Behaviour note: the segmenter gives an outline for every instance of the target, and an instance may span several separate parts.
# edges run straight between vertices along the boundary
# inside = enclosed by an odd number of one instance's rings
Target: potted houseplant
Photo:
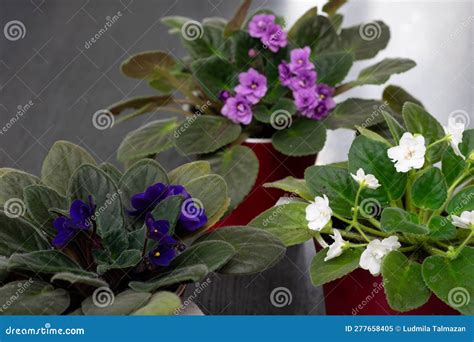
[[[6,300],[0,310],[0,314],[74,314],[85,315],[172,314],[180,310],[183,284],[202,281],[211,271],[235,274],[261,272],[283,256],[285,248],[278,238],[260,229],[249,227],[231,227],[220,230],[218,235],[205,231],[225,213],[229,203],[226,184],[222,177],[211,173],[209,163],[202,161],[186,164],[167,173],[155,160],[143,159],[132,165],[123,173],[109,163],[97,165],[94,159],[87,151],[69,142],[59,141],[53,145],[43,163],[41,178],[18,170],[4,168],[0,170],[0,251],[0,296]],[[257,259],[254,254],[255,249],[260,251]]]
[[[351,146],[347,162],[334,165],[314,166],[306,170],[304,180],[286,179],[267,185],[281,187],[296,194],[295,200],[272,208],[254,219],[250,224],[270,231],[279,236],[288,247],[315,238],[318,249],[311,266],[311,279],[315,286],[324,285],[327,314],[449,314],[460,313],[470,315],[474,314],[474,129],[465,130],[465,124],[451,117],[445,129],[420,105],[406,102],[402,111],[404,124],[400,125],[388,112],[382,112],[391,133],[386,137],[362,127]]]
[[[388,43],[390,36],[389,28],[380,20],[342,29],[342,16],[336,12],[343,2],[330,0],[320,15],[315,7],[306,12],[289,30],[285,29],[284,19],[267,10],[260,10],[255,14],[247,15],[251,1],[245,0],[232,19],[208,18],[200,22],[179,16],[161,18],[162,22],[170,28],[170,33],[179,35],[188,55],[181,59],[163,51],[148,51],[131,57],[122,64],[121,70],[128,77],[147,81],[151,87],[158,91],[158,95],[123,100],[108,108],[109,120],[121,114],[116,123],[150,112],[177,112],[183,117],[153,121],[128,134],[118,151],[118,160],[125,163],[156,154],[174,147],[179,153],[211,161],[214,172],[223,176],[228,184],[232,210],[250,193],[243,204],[220,224],[245,224],[258,212],[270,207],[282,193],[277,189],[262,189],[261,184],[288,176],[302,177],[305,168],[315,163],[316,154],[324,147],[327,128],[352,127],[355,122],[367,121],[367,125],[375,125],[381,122],[380,115],[371,115],[385,106],[383,101],[352,98],[336,103],[335,98],[355,87],[371,84],[383,84],[394,74],[405,72],[416,65],[412,60],[399,58],[387,58],[362,70],[357,79],[343,82],[355,62],[375,57]]]

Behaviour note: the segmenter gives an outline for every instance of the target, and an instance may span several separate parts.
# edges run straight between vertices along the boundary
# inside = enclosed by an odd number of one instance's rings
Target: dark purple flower
[[[222,102],[225,102],[231,95],[231,93],[230,92],[226,90],[223,90],[219,92],[218,97]]]
[[[185,200],[191,198],[191,196],[182,185],[170,185],[167,187],[166,196],[167,197],[179,195],[182,196]]]
[[[167,186],[162,183],[157,183],[147,188],[145,192],[136,194],[131,198],[131,202],[132,206],[135,210],[128,212],[132,216],[139,216],[145,213],[150,211],[160,202],[167,196]]]
[[[319,97],[319,101],[317,106],[315,109],[314,118],[319,120],[327,116],[330,110],[332,110],[336,105],[336,104],[332,96],[334,92],[334,88],[322,83],[317,85],[316,90],[317,96]]]
[[[293,76],[289,68],[289,66],[287,62],[286,61],[282,61],[279,65],[278,67],[279,75],[279,79],[282,85],[287,86],[289,86],[291,82],[292,76]]]
[[[306,48],[293,49],[290,53],[290,60],[289,67],[292,72],[297,72],[301,70],[311,70],[315,68],[314,64],[310,61],[310,59],[311,51],[309,47],[304,47]]]
[[[147,237],[158,242],[158,243],[163,244],[171,245],[176,243],[176,241],[173,237],[169,235],[170,225],[167,220],[157,220],[155,221],[151,213],[148,213],[145,221],[147,228]]]
[[[266,14],[258,14],[253,17],[249,23],[248,30],[250,36],[254,38],[262,38],[266,35],[267,31],[270,26],[274,25],[275,21],[275,17],[274,15]]]
[[[52,244],[57,247],[61,247],[67,244],[75,235],[77,231],[72,224],[72,222],[69,218],[62,216],[57,218],[53,222],[53,226],[58,231],[56,235],[52,241]]]
[[[240,123],[248,125],[251,121],[253,115],[250,102],[242,95],[238,94],[234,97],[230,97],[226,102],[222,108],[221,113],[235,123]]]
[[[190,198],[184,201],[182,206],[178,224],[180,228],[184,229],[186,231],[192,232],[202,227],[207,223],[208,219],[205,210],[199,202],[197,202]]]
[[[287,36],[280,25],[275,24],[270,26],[261,41],[270,51],[274,52],[278,52],[280,48],[287,46]]]
[[[290,83],[289,88],[293,91],[297,91],[303,89],[314,88],[317,77],[317,73],[313,70],[302,70],[298,72],[297,72],[295,76],[290,79]]]
[[[261,98],[266,95],[267,89],[267,81],[266,77],[251,67],[247,72],[243,72],[239,74],[239,85],[235,89],[236,93],[245,96],[248,101],[252,104],[258,103]]]
[[[159,244],[149,252],[148,257],[151,263],[158,266],[168,266],[176,255],[176,250],[168,245],[163,244]]]

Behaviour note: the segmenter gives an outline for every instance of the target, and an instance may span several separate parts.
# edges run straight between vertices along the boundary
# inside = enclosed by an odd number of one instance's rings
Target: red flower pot
[[[428,302],[419,308],[406,312],[399,312],[391,309],[386,299],[383,287],[382,276],[374,277],[367,271],[362,269],[358,269],[344,277],[323,285],[325,300],[326,314],[331,315],[459,315],[459,312],[453,309],[440,300],[433,294]]]
[[[219,227],[235,225],[243,225],[247,224],[254,218],[264,211],[272,207],[280,197],[284,196],[284,191],[276,189],[263,188],[264,183],[271,182],[282,179],[288,176],[303,178],[305,169],[310,166],[314,165],[316,159],[316,155],[301,157],[292,157],[286,156],[275,150],[270,139],[248,139],[243,145],[251,148],[258,158],[259,164],[259,169],[257,179],[251,191],[236,209],[228,216],[215,225],[213,229]]]

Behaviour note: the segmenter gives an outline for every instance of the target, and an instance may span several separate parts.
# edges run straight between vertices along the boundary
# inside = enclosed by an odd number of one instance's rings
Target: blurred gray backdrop
[[[180,15],[199,20],[205,17],[230,17],[238,5],[239,1],[209,0],[69,0],[0,0],[0,129],[0,167],[12,167],[38,174],[42,161],[53,142],[59,139],[69,140],[86,148],[100,161],[115,162],[115,150],[126,133],[163,113],[143,117],[103,131],[94,128],[91,118],[94,113],[123,98],[153,93],[145,83],[123,77],[119,71],[120,63],[131,55],[141,51],[158,49],[171,51],[175,55],[184,56],[177,37],[169,36],[166,29],[160,22],[160,17],[168,15]],[[390,26],[392,39],[387,49],[377,56],[376,61],[386,57],[407,57],[415,60],[419,65],[408,73],[391,78],[390,83],[400,85],[420,99],[431,112],[443,123],[451,112],[460,111],[466,112],[472,128],[473,99],[473,51],[474,1],[437,1],[389,0],[365,1],[357,0],[343,6],[344,27],[380,18]],[[212,276],[210,286],[195,300],[205,314],[324,314],[324,303],[321,289],[312,287],[306,272],[315,250],[311,244],[290,249],[282,263],[261,275],[238,278]],[[327,145],[318,158],[318,164],[343,160],[354,133],[343,130],[330,132]],[[267,1],[254,1],[253,8],[267,7],[286,17],[289,24],[315,4],[319,6],[325,1]],[[281,308],[273,306],[270,301],[270,292],[277,287],[287,287],[293,298],[290,304]],[[3,27],[15,19],[24,25],[24,37],[17,40],[7,39]],[[160,155],[159,160],[169,170],[187,160],[171,152]],[[367,86],[351,92],[351,96],[380,98],[382,87]],[[100,39],[93,44],[87,43],[119,10],[122,15]],[[372,61],[358,63],[347,79],[354,77],[358,71]],[[18,111],[25,112],[14,125],[6,125]]]

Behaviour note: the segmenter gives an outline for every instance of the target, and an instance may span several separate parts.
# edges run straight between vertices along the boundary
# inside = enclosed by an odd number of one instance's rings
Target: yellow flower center
[[[156,251],[154,254],[155,257],[158,257],[162,254],[158,251]]]

